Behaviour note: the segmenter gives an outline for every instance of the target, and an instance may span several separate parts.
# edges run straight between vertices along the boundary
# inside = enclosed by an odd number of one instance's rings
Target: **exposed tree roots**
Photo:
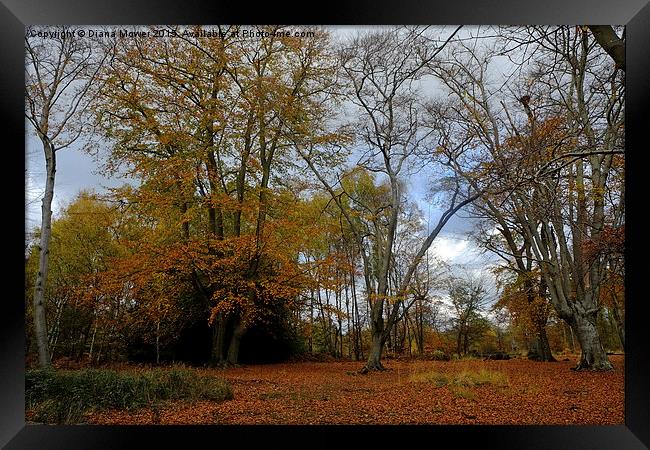
[[[371,372],[382,372],[387,370],[389,370],[379,363],[377,366],[370,366],[366,365],[361,368],[358,372],[358,373],[363,374],[367,374]]]

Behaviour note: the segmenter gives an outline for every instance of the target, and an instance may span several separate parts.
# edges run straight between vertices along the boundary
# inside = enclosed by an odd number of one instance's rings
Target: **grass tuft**
[[[467,388],[461,387],[456,387],[452,389],[452,391],[455,397],[462,398],[469,400],[475,400],[475,392]]]
[[[413,382],[425,382],[434,383],[438,387],[442,387],[450,383],[450,379],[446,374],[433,371],[428,372],[415,373],[409,378]]]
[[[474,387],[484,385],[491,385],[499,387],[504,387],[509,385],[509,381],[506,375],[501,372],[482,369],[477,371],[464,370],[454,374],[447,374],[435,371],[423,372],[414,374],[409,378],[413,382],[426,382],[433,383],[438,387],[450,385],[461,387]]]

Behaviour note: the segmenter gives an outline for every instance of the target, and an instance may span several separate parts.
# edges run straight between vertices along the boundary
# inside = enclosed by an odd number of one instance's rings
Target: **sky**
[[[57,167],[53,208],[54,218],[66,207],[81,190],[93,190],[99,193],[105,192],[107,188],[120,186],[127,180],[116,178],[108,178],[102,174],[101,166],[94,158],[83,151],[79,145],[75,145],[57,152]],[[462,209],[448,222],[430,249],[430,254],[451,265],[459,265],[478,272],[484,271],[497,261],[495,257],[482,251],[466,236],[473,228],[472,220],[467,218]],[[25,186],[26,192],[26,228],[27,238],[34,228],[40,226],[40,216],[41,202],[44,190],[45,166],[42,147],[30,124],[26,120],[26,162]],[[427,190],[427,177],[421,173],[412,176],[408,179],[409,191],[412,198],[417,202],[425,217],[433,227],[436,223],[442,211],[432,206],[425,198]],[[441,94],[440,86],[430,83],[422,88],[425,95]],[[359,28],[369,27],[332,27],[335,33],[345,36]],[[451,33],[453,27],[447,27]],[[473,31],[469,28],[465,33]]]
[[[99,165],[94,158],[82,150],[80,146],[72,146],[57,152],[57,165],[53,205],[53,213],[55,218],[75,197],[81,190],[93,190],[99,193],[104,192],[110,187],[118,187],[125,183],[124,179],[105,177],[102,173]],[[31,125],[26,120],[26,153],[25,200],[26,206],[25,215],[27,232],[41,225],[41,204],[45,186],[45,161],[42,145],[36,136]]]

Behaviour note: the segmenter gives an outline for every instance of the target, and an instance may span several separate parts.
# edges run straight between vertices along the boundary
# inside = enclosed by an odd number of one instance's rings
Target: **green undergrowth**
[[[210,375],[205,375],[191,369],[174,367],[139,371],[119,371],[99,369],[87,369],[70,371],[49,369],[28,370],[26,374],[25,397],[30,420],[36,422],[67,424],[83,422],[84,415],[95,410],[112,409],[132,410],[148,406],[156,407],[162,402],[172,400],[199,400],[222,401],[233,398],[232,389],[225,381]]]

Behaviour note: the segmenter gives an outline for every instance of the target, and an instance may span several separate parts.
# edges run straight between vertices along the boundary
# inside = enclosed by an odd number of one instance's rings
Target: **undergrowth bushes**
[[[160,402],[170,400],[202,400],[221,401],[233,398],[231,387],[224,381],[213,376],[201,374],[192,369],[175,367],[168,369],[156,369],[145,371],[120,371],[96,369],[89,369],[70,371],[47,369],[28,370],[26,374],[25,399],[30,421],[52,423],[81,423],[86,413],[96,410],[113,408],[131,410],[149,406],[154,406]]]

